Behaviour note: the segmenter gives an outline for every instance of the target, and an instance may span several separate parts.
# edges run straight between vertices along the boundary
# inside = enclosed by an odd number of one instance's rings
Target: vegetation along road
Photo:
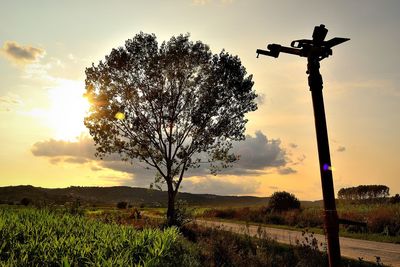
[[[380,257],[381,261],[385,264],[393,266],[400,266],[400,244],[386,243],[340,237],[341,252],[342,256],[350,258],[358,259],[359,257],[366,261],[376,262],[376,256]],[[261,227],[262,231],[266,233],[268,237],[275,239],[280,243],[291,244],[295,244],[296,240],[303,241],[305,239],[301,232],[297,231],[280,229],[267,227]],[[204,220],[195,221],[199,224],[210,227],[219,227],[223,229],[239,233],[246,231],[252,236],[257,236],[260,227],[253,225],[249,225],[247,230],[244,224],[242,224]],[[313,235],[318,242],[318,246],[320,250],[324,250],[325,239],[325,235],[315,234]]]

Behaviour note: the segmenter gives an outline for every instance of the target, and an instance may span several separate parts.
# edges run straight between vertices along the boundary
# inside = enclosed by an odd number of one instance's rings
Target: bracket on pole
[[[296,55],[303,57],[308,57],[312,54],[321,60],[332,55],[332,50],[331,48],[351,39],[347,38],[336,37],[331,39],[327,41],[324,41],[328,31],[325,27],[326,26],[322,24],[314,28],[313,36],[312,40],[307,39],[303,39],[295,40],[291,42],[290,47],[282,46],[278,44],[269,44],[267,47],[268,50],[257,49],[256,52],[258,58],[260,54],[277,58],[281,52],[284,53]]]

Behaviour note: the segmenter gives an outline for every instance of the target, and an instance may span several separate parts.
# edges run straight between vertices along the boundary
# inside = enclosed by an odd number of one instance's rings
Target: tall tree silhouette
[[[96,156],[102,158],[107,154],[119,154],[123,160],[129,161],[136,158],[157,170],[156,181],[165,182],[168,192],[168,207],[167,216],[169,225],[176,224],[175,199],[186,170],[197,167],[203,162],[211,164],[210,170],[214,171],[237,160],[237,156],[231,153],[232,141],[243,140],[246,121],[245,114],[257,109],[253,87],[252,75],[248,75],[239,58],[231,55],[223,50],[218,54],[212,54],[208,46],[199,41],[193,42],[189,40],[189,35],[180,35],[158,45],[155,34],[141,33],[126,41],[125,46],[115,49],[98,64],[86,69],[86,94],[91,104],[90,111],[84,122],[95,142],[97,151]],[[201,160],[207,154],[207,160]]]

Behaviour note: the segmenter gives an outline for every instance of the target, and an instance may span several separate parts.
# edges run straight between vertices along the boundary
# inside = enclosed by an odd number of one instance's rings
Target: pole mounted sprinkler
[[[323,24],[316,26],[312,36],[312,40],[306,39],[294,40],[289,47],[282,46],[277,44],[269,44],[266,50],[257,49],[257,59],[260,54],[277,58],[281,52],[289,54],[297,55],[301,57],[307,57],[308,62],[307,66],[308,82],[312,96],[319,160],[322,187],[324,208],[324,225],[328,248],[329,267],[341,266],[341,261],[339,237],[339,221],[336,208],[332,172],[326,120],[322,91],[323,87],[323,82],[322,77],[319,71],[320,65],[320,61],[332,55],[332,47],[351,39],[336,37],[330,40],[324,41],[328,31]]]

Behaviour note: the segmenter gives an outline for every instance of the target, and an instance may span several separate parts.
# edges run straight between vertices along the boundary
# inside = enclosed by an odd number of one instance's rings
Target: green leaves
[[[155,35],[140,33],[133,38],[126,41],[125,46],[115,49],[98,64],[86,69],[86,94],[91,103],[90,111],[84,122],[95,142],[97,150],[96,156],[102,157],[107,154],[118,153],[123,161],[136,158],[157,170],[167,184],[169,191],[173,190],[174,194],[168,194],[173,198],[177,193],[185,171],[198,166],[200,157],[210,154],[210,171],[214,174],[218,169],[227,167],[238,158],[229,153],[230,144],[234,141],[243,140],[246,121],[245,114],[258,109],[255,101],[256,95],[252,89],[253,85],[252,76],[247,74],[238,57],[231,55],[223,50],[218,54],[212,54],[208,46],[199,41],[195,42],[189,40],[189,34],[176,36],[158,46]]]
[[[215,149],[222,137],[225,143],[244,139],[245,114],[257,108],[255,101],[256,95],[253,89],[252,75],[248,76],[239,58],[224,51],[213,55],[208,46],[199,41],[193,42],[189,40],[189,34],[176,36],[158,46],[155,35],[140,33],[133,38],[126,41],[125,46],[113,49],[103,62],[86,69],[86,83],[87,95],[92,104],[89,115],[84,121],[94,139],[100,156],[117,152],[124,158],[139,158],[158,170],[163,177],[169,177],[173,174],[179,174],[176,170],[185,170],[191,166],[189,159],[199,153]],[[116,114],[124,114],[123,119],[116,118]],[[219,160],[224,161],[228,157],[220,157]],[[186,168],[181,168],[184,163]],[[229,163],[231,158],[225,162]]]
[[[177,228],[170,228],[163,231],[159,230],[148,229],[141,231],[137,231],[132,228],[120,226],[113,224],[105,224],[80,217],[76,217],[68,215],[58,215],[48,211],[23,208],[25,209],[0,209],[0,265],[15,266],[136,266],[173,266],[175,261],[180,258],[175,258],[174,252],[181,249],[180,238]]]

